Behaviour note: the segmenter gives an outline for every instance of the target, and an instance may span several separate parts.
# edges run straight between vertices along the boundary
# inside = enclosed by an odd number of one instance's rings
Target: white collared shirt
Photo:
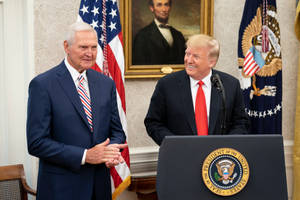
[[[64,62],[67,68],[70,73],[75,85],[76,89],[78,88],[79,82],[78,78],[81,74],[83,76],[85,80],[83,84],[84,84],[84,88],[85,88],[89,96],[90,96],[89,88],[88,84],[88,80],[86,74],[86,70],[85,70],[80,74],[75,68],[71,66],[66,57],[64,60]]]
[[[203,84],[204,83],[202,87],[205,97],[207,111],[207,115],[208,123],[209,125],[209,117],[210,109],[211,91],[211,86],[212,88],[211,80],[210,80],[212,75],[212,71],[210,71],[210,72],[206,77],[202,79]],[[192,96],[193,102],[193,107],[195,112],[195,107],[196,97],[199,85],[198,82],[201,80],[196,80],[191,77],[190,78],[190,83]]]
[[[157,24],[157,27],[163,36],[166,40],[168,42],[169,46],[172,46],[173,44],[173,39],[170,29],[166,28],[162,28],[158,26],[161,24],[156,18],[154,19],[156,26]]]

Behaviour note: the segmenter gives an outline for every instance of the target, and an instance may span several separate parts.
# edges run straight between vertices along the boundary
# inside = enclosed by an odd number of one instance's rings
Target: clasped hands
[[[87,150],[86,154],[86,158],[85,162],[87,163],[94,164],[106,163],[104,164],[109,168],[117,165],[124,162],[124,160],[121,154],[120,150],[125,148],[129,146],[126,144],[109,144],[110,140],[108,138],[107,140]]]

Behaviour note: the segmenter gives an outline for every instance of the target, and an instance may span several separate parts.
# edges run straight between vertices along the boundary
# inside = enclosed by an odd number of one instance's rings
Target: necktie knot
[[[81,84],[84,82],[84,78],[83,75],[79,75],[78,79]]]
[[[203,85],[204,85],[204,83],[201,79],[198,83],[200,87]]]
[[[170,25],[166,24],[159,24],[159,27],[162,28],[170,29]]]

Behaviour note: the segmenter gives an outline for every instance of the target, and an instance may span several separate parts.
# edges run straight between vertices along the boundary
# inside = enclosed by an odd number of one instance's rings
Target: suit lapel
[[[209,115],[209,128],[208,130],[209,134],[214,134],[214,132],[218,116],[219,116],[219,112],[221,103],[221,97],[219,93],[215,87],[213,86],[212,85],[211,94],[210,112]],[[212,73],[215,74],[215,72],[213,69]]]
[[[96,102],[99,102],[98,97],[99,99],[100,94],[98,93],[102,91],[101,90],[97,90],[96,85],[96,77],[91,73],[91,69],[90,69],[86,71],[86,73],[88,81],[90,95],[91,101],[92,114],[93,124],[94,133],[97,133],[97,130],[99,126],[99,122],[98,117],[99,109]]]
[[[154,21],[153,21],[151,25],[152,26],[151,30],[153,30],[150,36],[153,43],[157,45],[155,46],[160,46],[164,48],[168,48],[169,46],[169,44],[168,43],[159,30]]]
[[[170,29],[173,40],[173,47],[176,47],[176,49],[179,45],[178,44],[181,40],[178,38],[176,32],[175,34],[175,30],[172,26]]]
[[[187,72],[183,71],[182,75],[179,80],[178,83],[180,87],[181,91],[179,92],[183,95],[180,96],[182,97],[184,110],[187,118],[187,120],[192,130],[193,134],[197,134],[195,119],[193,104],[192,96],[191,94],[190,81],[189,76],[185,73]]]
[[[81,102],[76,88],[72,78],[63,61],[60,65],[60,70],[57,74],[57,79],[60,85],[63,89],[69,99],[74,106],[76,110],[82,118],[85,123],[90,130],[86,115],[84,112],[83,107]]]

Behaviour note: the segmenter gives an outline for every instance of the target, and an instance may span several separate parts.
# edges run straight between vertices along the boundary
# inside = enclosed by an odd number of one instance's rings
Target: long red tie
[[[207,113],[205,97],[202,87],[203,84],[205,84],[201,81],[198,82],[199,86],[197,93],[195,107],[195,117],[197,130],[197,134],[200,135],[208,135],[208,126]]]

